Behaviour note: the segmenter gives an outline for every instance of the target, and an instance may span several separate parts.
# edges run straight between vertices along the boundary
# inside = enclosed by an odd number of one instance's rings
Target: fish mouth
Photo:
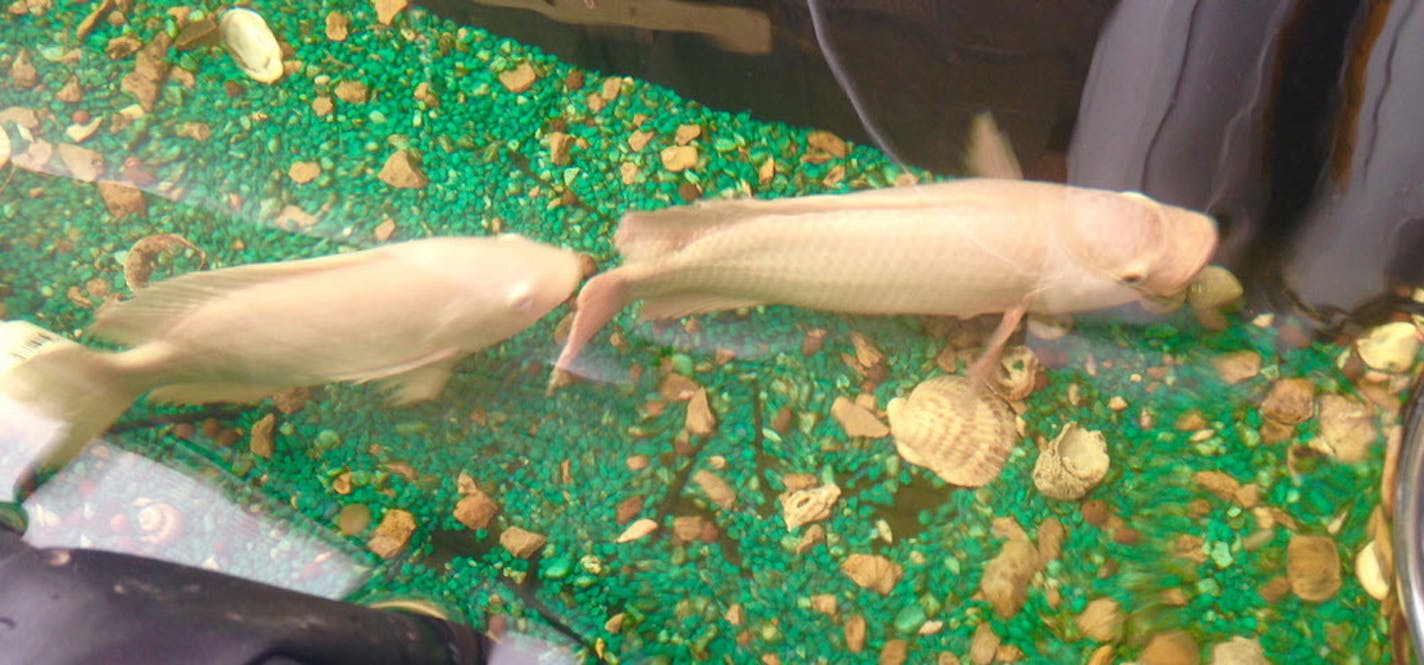
[[[1164,206],[1168,211],[1167,232],[1172,239],[1161,267],[1152,278],[1140,286],[1140,291],[1147,297],[1157,300],[1161,304],[1167,304],[1183,295],[1195,277],[1209,262],[1216,250],[1218,243],[1218,234],[1215,221],[1207,215],[1173,206]]]

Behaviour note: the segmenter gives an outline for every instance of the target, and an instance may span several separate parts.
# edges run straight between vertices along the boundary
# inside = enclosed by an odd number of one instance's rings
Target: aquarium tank
[[[1144,0],[875,2],[855,0],[6,0],[0,30],[0,663],[1082,663],[1197,664],[1411,663],[1423,627],[1424,408],[1414,404],[1424,322],[1424,130],[1424,13],[1417,2]]]

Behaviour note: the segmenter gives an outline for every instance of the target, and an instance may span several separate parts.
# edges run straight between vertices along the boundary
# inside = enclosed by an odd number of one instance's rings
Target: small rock
[[[642,518],[635,521],[627,527],[617,539],[616,542],[621,543],[629,542],[640,539],[656,531],[659,525],[657,521],[647,518]]]
[[[366,84],[357,80],[342,80],[337,85],[334,91],[335,96],[345,102],[354,104],[367,102],[370,97],[370,90]]]
[[[71,77],[61,89],[55,95],[55,100],[68,104],[74,104],[82,101],[84,92],[76,77]]]
[[[694,146],[671,146],[660,151],[660,157],[663,167],[670,172],[680,172],[696,166],[699,158],[699,150]]]
[[[675,132],[674,140],[675,144],[681,146],[686,145],[700,136],[702,132],[701,126],[694,124],[685,124],[679,126]]]
[[[373,0],[373,4],[380,24],[389,26],[397,15],[408,7],[409,3],[408,0]]]
[[[901,639],[891,639],[884,644],[878,658],[878,665],[901,665],[906,662],[908,655],[908,641]]]
[[[685,429],[689,434],[697,436],[709,436],[716,430],[716,419],[710,407],[705,389],[699,387],[688,401],[685,422]]]
[[[998,649],[1001,643],[1001,638],[995,634],[988,622],[982,622],[976,628],[971,641],[969,659],[974,665],[989,665],[993,662]]]
[[[529,90],[538,78],[532,66],[526,62],[522,62],[513,69],[500,73],[498,77],[502,85],[512,93],[522,93]]]
[[[1095,649],[1087,662],[1087,665],[1110,665],[1114,662],[1113,657],[1113,649],[1112,645],[1103,645]]]
[[[1237,636],[1228,641],[1216,644],[1213,648],[1211,661],[1212,665],[1269,665],[1262,647],[1257,639]]]
[[[387,185],[400,189],[422,189],[429,183],[429,179],[423,172],[418,158],[410,150],[398,150],[389,156],[379,173],[378,178]]]
[[[1237,384],[1257,376],[1261,370],[1262,362],[1261,356],[1254,351],[1247,350],[1218,355],[1211,362],[1219,377],[1228,384]]]
[[[1067,536],[1067,531],[1061,522],[1055,517],[1048,517],[1038,528],[1038,550],[1040,562],[1045,563],[1058,559],[1062,545]]]
[[[205,123],[193,122],[185,122],[180,124],[176,132],[178,136],[188,138],[199,141],[208,141],[211,137],[211,126]]]
[[[569,164],[570,150],[573,143],[572,138],[568,133],[557,132],[550,132],[547,137],[550,153],[550,160],[554,165],[563,166]]]
[[[412,514],[406,511],[398,509],[388,509],[367,544],[368,549],[382,558],[389,559],[400,553],[406,546],[416,527],[416,523]]]
[[[75,143],[81,143],[93,136],[104,119],[104,116],[96,116],[86,123],[76,123],[65,129],[65,136]]]
[[[171,65],[166,59],[171,43],[171,39],[166,32],[158,31],[150,42],[139,50],[133,71],[123,77],[120,82],[121,88],[135,97],[144,112],[152,112],[160,91],[167,79]]]
[[[458,501],[454,509],[453,515],[458,522],[470,529],[475,530],[487,529],[500,509],[499,505],[483,492],[477,489],[473,489]]]
[[[504,530],[499,537],[500,544],[515,557],[521,559],[527,559],[541,550],[547,542],[547,538],[543,535],[528,531],[521,528],[512,526]]]
[[[275,415],[270,413],[253,423],[251,428],[249,442],[249,449],[253,454],[263,458],[270,459],[274,452],[274,443],[272,437],[272,433],[275,423]]]
[[[1418,337],[1418,330],[1412,322],[1392,322],[1374,328],[1365,336],[1356,341],[1355,348],[1362,361],[1371,368],[1390,373],[1403,373],[1409,371],[1418,355],[1420,344]]]
[[[844,634],[848,651],[855,653],[859,653],[864,649],[866,641],[867,623],[863,616],[856,614],[849,617],[844,625]]]
[[[386,218],[373,230],[373,238],[378,242],[385,242],[389,240],[397,229],[394,219]]]
[[[1110,598],[1099,598],[1088,603],[1083,612],[1075,618],[1075,623],[1084,636],[1097,642],[1105,643],[1118,641],[1122,636],[1123,620],[1118,602]]]
[[[848,556],[841,566],[841,571],[860,587],[878,592],[882,595],[888,595],[904,574],[902,566],[882,556],[856,553]]]
[[[999,616],[1006,619],[1015,616],[1025,603],[1028,584],[1039,565],[1037,549],[1031,544],[1022,540],[1009,540],[1004,542],[998,555],[986,564],[980,586],[986,598]]]
[[[315,98],[312,103],[312,108],[318,117],[325,117],[334,111],[334,104],[330,96],[322,95]]]
[[[1291,427],[1301,424],[1315,415],[1316,408],[1314,383],[1308,379],[1296,377],[1280,379],[1274,383],[1260,407],[1262,417]]]
[[[653,131],[639,130],[631,133],[627,139],[627,144],[633,152],[641,151],[651,140],[655,135]]]
[[[600,98],[606,102],[610,102],[617,98],[621,93],[623,82],[622,77],[608,77],[602,81],[599,93]]]
[[[854,437],[878,438],[886,436],[890,433],[889,427],[878,419],[873,413],[846,397],[840,396],[834,400],[831,409],[831,415],[842,427],[847,436]]]
[[[617,523],[624,524],[642,512],[645,504],[645,499],[643,495],[633,495],[623,500],[618,506],[615,511],[615,519]]]
[[[818,524],[812,524],[806,530],[797,544],[795,550],[796,554],[800,555],[805,553],[813,548],[817,545],[824,542],[826,538],[824,526]]]
[[[811,606],[813,610],[829,616],[833,616],[837,613],[838,605],[836,596],[829,594],[819,594],[811,597]]]
[[[828,519],[831,514],[831,508],[840,496],[841,492],[839,487],[833,484],[818,487],[789,491],[780,495],[779,499],[783,512],[783,518],[789,531],[793,531],[803,525]]]
[[[112,218],[118,219],[131,214],[142,216],[146,215],[146,201],[142,191],[116,182],[104,181],[98,183],[98,189],[108,211]]]
[[[350,19],[343,13],[336,11],[329,12],[325,19],[325,33],[328,39],[339,42],[345,40],[349,35],[349,31]]]
[[[736,504],[736,494],[734,489],[721,477],[710,471],[703,469],[694,473],[692,479],[703,491],[713,503],[723,510],[731,510]]]
[[[1340,560],[1335,542],[1327,536],[1297,534],[1292,537],[1287,546],[1287,579],[1291,591],[1304,600],[1310,602],[1322,602],[1333,596],[1341,587]]]
[[[38,75],[30,53],[27,49],[22,49],[12,62],[9,73],[11,80],[16,88],[27,89],[34,87],[38,82]]]
[[[1141,665],[1198,665],[1200,661],[1200,648],[1194,639],[1185,631],[1175,630],[1154,635],[1143,649],[1138,658]]]
[[[673,521],[673,530],[674,542],[690,542],[694,541],[713,542],[717,540],[719,533],[715,524],[701,516],[693,515],[689,516],[676,516]]]
[[[829,131],[813,131],[807,137],[807,141],[811,150],[821,152],[830,157],[838,159],[845,158],[848,154],[848,147],[844,140]]]
[[[281,413],[288,415],[296,413],[303,409],[310,399],[310,388],[300,387],[281,391],[273,395],[274,404]]]
[[[1234,477],[1224,472],[1207,470],[1196,472],[1193,476],[1193,480],[1204,489],[1223,501],[1230,502],[1234,501],[1242,486]]]
[[[310,182],[316,178],[321,172],[320,165],[316,162],[295,162],[289,168],[288,175],[290,179],[299,184],[305,184]]]
[[[1369,406],[1354,397],[1330,394],[1320,397],[1319,434],[1309,443],[1312,448],[1333,456],[1341,462],[1350,463],[1362,462],[1367,458],[1370,450],[1379,439],[1379,431]]]
[[[273,219],[273,225],[282,230],[298,230],[310,228],[319,223],[320,219],[316,216],[294,205],[286,205]]]

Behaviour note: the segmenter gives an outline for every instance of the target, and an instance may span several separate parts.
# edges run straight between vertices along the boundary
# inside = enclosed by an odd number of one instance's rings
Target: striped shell
[[[999,476],[1010,450],[1018,439],[1014,415],[1006,402],[984,390],[975,390],[968,379],[960,376],[941,376],[922,382],[905,398],[896,398],[886,406],[898,453],[906,461],[929,469],[951,485],[978,488]]]

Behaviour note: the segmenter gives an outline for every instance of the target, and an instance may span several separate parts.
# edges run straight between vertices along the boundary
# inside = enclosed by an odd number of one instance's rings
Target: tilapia
[[[592,278],[581,288],[569,336],[555,368],[570,372],[583,347],[627,304],[643,300],[642,319],[662,319],[758,305],[788,305],[847,313],[970,316],[1000,312],[1004,314],[984,353],[971,368],[971,376],[982,379],[1025,313],[1053,315],[1112,307],[1147,298],[1169,298],[1183,292],[1213,254],[1217,241],[1216,223],[1207,215],[1154,201],[1144,195],[1005,178],[968,178],[932,184],[774,200],[723,200],[624,216],[613,240],[624,263]]]
[[[147,391],[151,400],[186,403],[255,401],[286,388],[340,382],[379,382],[396,405],[432,398],[442,390],[457,361],[522,331],[571,296],[582,275],[578,254],[513,235],[487,238],[430,238],[312,259],[234,267],[185,275],[140,289],[132,299],[100,308],[91,331],[95,336],[131,347],[121,352],[96,351],[74,343],[36,344],[32,354],[0,375],[0,392],[67,426],[47,457],[59,463],[69,458]]]

